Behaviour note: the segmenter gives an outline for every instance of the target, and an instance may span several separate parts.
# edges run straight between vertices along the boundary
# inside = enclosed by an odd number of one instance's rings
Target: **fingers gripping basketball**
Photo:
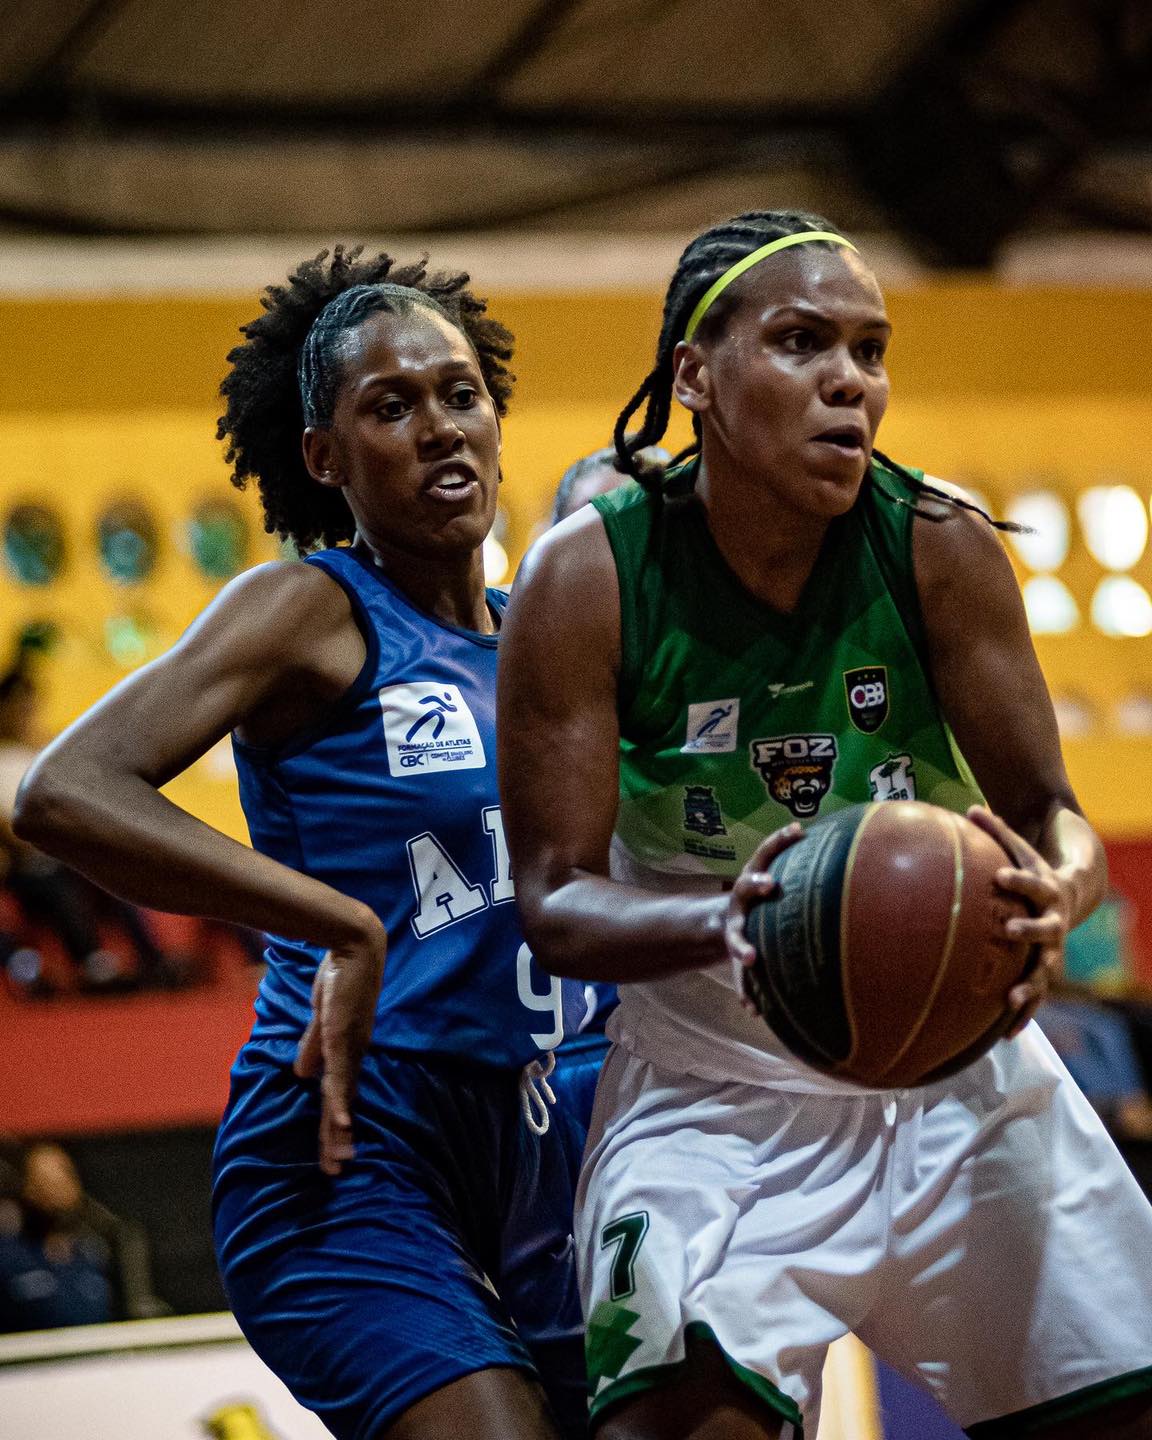
[[[832,1076],[871,1087],[900,1088],[929,1082],[958,1070],[989,1048],[1013,1023],[1007,993],[1029,966],[1029,947],[1003,935],[1003,922],[1012,914],[1026,914],[1023,902],[1000,891],[995,878],[1007,857],[995,839],[960,815],[918,801],[852,806],[813,826],[802,842],[783,852],[770,866],[780,894],[750,909],[745,932],[757,958],[746,974],[746,988],[764,1019],[798,1058]]]

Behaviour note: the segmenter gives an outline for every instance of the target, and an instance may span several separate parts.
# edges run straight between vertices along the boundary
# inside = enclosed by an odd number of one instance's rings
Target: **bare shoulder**
[[[279,620],[282,616],[293,621],[309,619],[314,623],[332,623],[351,616],[351,607],[343,588],[326,572],[318,566],[297,560],[267,562],[249,569],[237,577],[221,592],[220,602],[241,606],[256,619]]]
[[[913,548],[917,581],[924,599],[929,591],[942,588],[950,592],[962,587],[975,590],[979,583],[1009,583],[1015,591],[1015,578],[1000,534],[982,513],[931,495],[925,495],[917,500],[918,514],[913,531]],[[926,483],[964,500],[969,498],[963,488],[925,475]]]
[[[315,657],[322,644],[359,633],[349,600],[342,587],[320,568],[297,561],[273,561],[252,568],[231,581],[188,632],[181,643],[185,650],[225,643],[238,649],[260,649],[268,662],[307,663],[309,655]]]
[[[1020,590],[1000,532],[981,513],[926,495],[913,529],[913,553],[915,580],[925,624],[934,643],[962,646],[981,632],[998,630],[1023,641],[1028,635]],[[927,483],[945,490],[944,482],[925,476]],[[958,487],[948,487],[963,495]]]
[[[521,654],[527,646],[557,655],[594,654],[611,668],[619,662],[620,616],[619,590],[612,550],[600,514],[589,505],[542,535],[521,563],[512,591],[506,624],[509,654]]]
[[[606,530],[599,512],[592,506],[585,506],[550,529],[534,543],[525,557],[517,577],[517,585],[533,583],[559,583],[569,586],[583,583],[602,584],[606,577],[615,574],[613,557]]]
[[[185,635],[171,657],[188,676],[214,676],[223,681],[231,698],[230,722],[249,742],[260,745],[279,743],[298,730],[317,723],[330,705],[345,694],[361,671],[368,650],[346,591],[322,569],[297,560],[260,565],[233,580]]]

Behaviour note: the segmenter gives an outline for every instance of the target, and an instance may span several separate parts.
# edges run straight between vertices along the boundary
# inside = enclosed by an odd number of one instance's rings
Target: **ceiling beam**
[[[581,7],[583,0],[539,0],[530,7],[520,25],[504,46],[488,59],[473,79],[468,98],[474,103],[493,99],[507,85],[550,44],[553,36],[564,24],[572,13]]]
[[[373,97],[352,105],[316,106],[262,102],[255,104],[198,104],[132,96],[104,90],[46,86],[35,92],[0,95],[0,136],[33,132],[40,137],[65,138],[78,133],[130,140],[207,141],[337,139],[375,143],[387,140],[485,138],[514,139],[545,143],[594,139],[639,141],[756,137],[769,140],[776,130],[830,132],[850,123],[850,112],[843,107],[795,106],[764,109],[719,106],[687,109],[680,103],[632,108],[558,106],[520,110],[495,101],[479,105],[465,98],[437,103],[397,102],[386,97]]]
[[[124,7],[126,0],[91,0],[87,6],[62,33],[49,51],[38,59],[34,66],[21,82],[21,89],[36,90],[48,85],[59,84],[67,78]]]

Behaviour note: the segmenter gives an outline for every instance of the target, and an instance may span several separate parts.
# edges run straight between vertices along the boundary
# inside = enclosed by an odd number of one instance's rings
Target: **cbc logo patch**
[[[854,727],[863,733],[872,734],[879,730],[889,715],[887,671],[885,666],[873,666],[854,669],[843,674],[849,716]]]
[[[415,682],[384,687],[379,693],[390,774],[420,778],[427,775],[486,766],[486,756],[476,720],[457,687],[439,682]]]

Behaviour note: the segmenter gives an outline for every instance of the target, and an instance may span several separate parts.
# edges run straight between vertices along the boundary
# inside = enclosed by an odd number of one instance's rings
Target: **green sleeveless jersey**
[[[632,484],[595,499],[613,550],[620,585],[622,656],[619,696],[621,773],[617,841],[644,870],[734,878],[765,835],[794,820],[805,822],[860,801],[917,798],[961,812],[982,797],[940,713],[930,678],[912,563],[912,511],[866,484],[852,510],[832,523],[795,611],[783,615],[752,596],[729,569],[711,535],[704,507],[687,489],[694,477],[691,469],[674,478],[671,495],[652,495]],[[915,501],[907,483],[874,461],[873,476],[892,495]]]

